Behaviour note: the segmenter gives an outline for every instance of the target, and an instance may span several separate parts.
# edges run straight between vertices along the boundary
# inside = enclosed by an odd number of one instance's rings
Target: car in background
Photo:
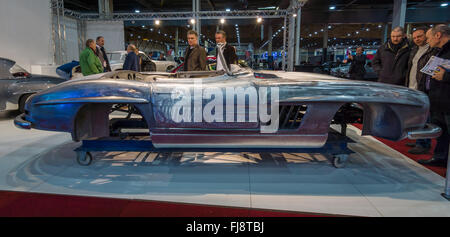
[[[139,55],[142,59],[142,62],[141,71],[146,72],[150,72],[154,71],[161,72],[169,72],[178,66],[178,64],[174,61],[165,60],[165,61],[154,60],[147,56],[144,52],[140,51],[139,50]],[[109,61],[110,61],[111,69],[113,71],[122,70],[123,64],[127,55],[127,51],[116,51],[108,53],[107,53]]]
[[[174,69],[178,67],[178,64],[174,61],[163,61],[153,60],[147,56],[143,51],[139,51],[139,55],[142,59],[141,72],[169,72]],[[127,55],[127,51],[115,51],[110,53],[107,53],[111,68],[112,72],[113,71],[123,70],[123,64]],[[83,77],[80,66],[72,68],[72,78],[79,78]]]
[[[207,67],[208,71],[212,71],[215,70],[216,61],[216,57],[214,56],[207,56]],[[180,72],[183,71],[184,67],[184,58],[180,58],[180,60],[183,62],[177,66],[177,67],[170,71],[172,73]]]
[[[346,64],[339,65],[338,67],[331,68],[330,73],[330,75],[337,77],[350,79],[350,72],[349,74],[350,67],[350,63]],[[369,59],[365,66],[366,72],[364,76],[364,80],[372,81],[376,81],[378,77],[377,73],[373,70],[372,63]]]
[[[0,58],[0,111],[13,110],[18,110],[22,112],[24,111],[24,106],[27,99],[32,95],[42,90],[47,89],[62,82],[66,81],[65,79],[58,77],[31,74],[17,64],[12,60],[4,58]]]

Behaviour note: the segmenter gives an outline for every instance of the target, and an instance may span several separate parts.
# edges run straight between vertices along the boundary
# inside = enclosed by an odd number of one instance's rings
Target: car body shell
[[[426,124],[429,107],[428,97],[422,92],[403,87],[373,82],[347,80],[314,73],[259,71],[255,72],[247,68],[239,70],[231,75],[221,72],[148,73],[144,74],[128,71],[113,72],[69,81],[48,89],[32,96],[27,102],[24,113],[16,118],[15,125],[21,128],[30,128],[71,133],[74,141],[109,136],[109,114],[113,104],[130,104],[136,107],[148,127],[148,131],[154,146],[162,148],[186,147],[201,148],[235,148],[240,147],[253,148],[270,147],[279,148],[298,147],[313,148],[322,147],[326,142],[331,124],[336,115],[344,106],[355,103],[364,110],[362,135],[371,135],[392,140],[399,140],[406,137],[415,138],[431,138],[440,135],[440,128]],[[279,98],[276,102],[280,105],[279,110],[280,116],[291,117],[287,113],[292,110],[292,106],[304,106],[305,110],[300,122],[295,118],[292,122],[285,118],[290,124],[280,123],[280,128],[274,133],[261,133],[262,123],[258,121],[238,122],[233,123],[223,122],[187,121],[175,122],[171,114],[171,110],[177,102],[173,97],[173,88],[181,88],[188,91],[193,95],[192,102],[194,104],[199,81],[202,88],[214,88],[224,92],[228,88],[274,88],[279,89]],[[235,106],[246,108],[247,104],[234,101]],[[267,105],[276,103],[268,97]],[[203,108],[207,102],[203,100],[201,104]]]
[[[11,110],[15,110],[19,109],[20,101],[30,95],[51,87],[62,82],[67,81],[63,78],[41,75],[37,75],[31,74],[19,66],[12,60],[4,58],[0,58],[0,111]]]

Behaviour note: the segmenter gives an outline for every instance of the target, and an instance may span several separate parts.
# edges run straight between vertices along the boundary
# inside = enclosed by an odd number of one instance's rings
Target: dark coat
[[[106,52],[104,48],[105,47],[99,47],[101,46],[97,45],[97,54],[99,57],[102,63],[105,62],[106,62],[106,67],[104,68],[105,72],[110,72],[111,70],[110,63]]]
[[[380,47],[377,52],[373,59],[373,66],[374,70],[378,73],[378,82],[380,82],[398,85],[405,85],[405,81],[407,73],[410,48],[407,42],[407,40],[403,40],[397,53],[395,55],[391,41],[389,41],[385,44]]]
[[[135,52],[131,52],[129,53],[128,53],[124,62],[123,66],[123,70],[130,70],[138,72],[139,70],[139,58],[136,54]]]
[[[184,71],[205,71],[206,69],[206,65],[207,57],[206,52],[204,48],[198,45],[197,45],[192,49],[191,50],[189,45],[187,48],[185,54],[184,67]],[[189,55],[188,56],[189,49],[190,51]]]
[[[430,111],[435,112],[439,112],[450,113],[450,73],[447,69],[444,75],[443,81],[434,80],[436,79],[431,79],[430,84],[429,98],[430,100]],[[440,50],[439,48],[436,56],[445,59],[450,59],[450,40]]]
[[[438,49],[436,48],[432,48],[430,47],[419,60],[418,62],[417,69],[417,75],[416,77],[418,85],[418,90],[419,90],[428,94],[428,90],[426,90],[426,79],[428,75],[419,71],[425,67],[430,58],[438,53]],[[406,83],[410,84],[409,83],[409,73],[408,76]]]
[[[349,59],[348,61],[352,62],[351,63],[349,71],[350,74],[353,74],[364,75],[366,71],[365,69],[366,59],[366,55],[362,54],[361,55],[357,55],[353,56],[353,60]]]
[[[226,63],[229,69],[231,64],[237,64],[238,62],[237,56],[236,53],[236,49],[232,46],[227,43],[224,48],[223,53],[223,55],[225,59]],[[218,54],[216,50],[216,60],[218,60]]]

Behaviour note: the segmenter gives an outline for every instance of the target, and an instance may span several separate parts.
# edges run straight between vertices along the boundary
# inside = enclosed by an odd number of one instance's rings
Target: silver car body
[[[72,133],[73,141],[110,136],[110,120],[108,116],[114,104],[132,104],[139,112],[147,126],[153,145],[159,148],[185,147],[202,148],[234,148],[238,147],[255,148],[265,147],[284,148],[300,147],[311,148],[322,147],[326,142],[331,124],[338,114],[346,113],[343,108],[355,104],[363,110],[363,128],[362,135],[371,135],[392,140],[398,140],[408,137],[413,139],[422,138],[432,138],[440,135],[440,128],[426,123],[429,107],[428,97],[422,92],[403,87],[379,83],[347,80],[319,74],[295,72],[254,71],[241,68],[232,74],[214,72],[148,73],[144,74],[128,71],[113,72],[69,81],[41,92],[31,97],[26,104],[25,113],[16,118],[15,123],[17,127],[28,129],[32,128]],[[261,122],[242,122],[238,123],[216,122],[175,122],[171,116],[171,110],[177,101],[173,99],[173,88],[181,88],[190,91],[194,98],[199,79],[203,88],[214,88],[224,91],[228,88],[259,88],[263,87],[279,89],[279,99],[280,129],[274,133],[261,133]],[[235,101],[235,105],[245,107],[249,105]],[[268,104],[275,102],[268,98]],[[203,107],[208,102],[202,101]]]

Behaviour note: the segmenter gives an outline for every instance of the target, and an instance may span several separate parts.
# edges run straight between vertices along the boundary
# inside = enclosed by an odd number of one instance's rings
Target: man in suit
[[[232,46],[226,43],[226,34],[223,30],[216,32],[215,37],[218,48],[217,50],[221,50],[224,57],[225,62],[222,62],[221,58],[218,57],[218,52],[216,51],[217,64],[216,69],[217,71],[224,70],[224,65],[227,65],[228,69],[230,69],[230,65],[233,64],[237,64],[237,60],[236,49]]]
[[[96,42],[97,54],[101,62],[105,72],[110,72],[111,70],[110,64],[105,50],[104,47],[105,41],[103,36],[99,36],[96,38]]]
[[[198,44],[198,33],[192,30],[190,30],[187,34],[188,43],[189,45],[186,50],[185,54],[184,67],[184,71],[205,71],[206,69],[206,64],[207,58],[205,49]]]

